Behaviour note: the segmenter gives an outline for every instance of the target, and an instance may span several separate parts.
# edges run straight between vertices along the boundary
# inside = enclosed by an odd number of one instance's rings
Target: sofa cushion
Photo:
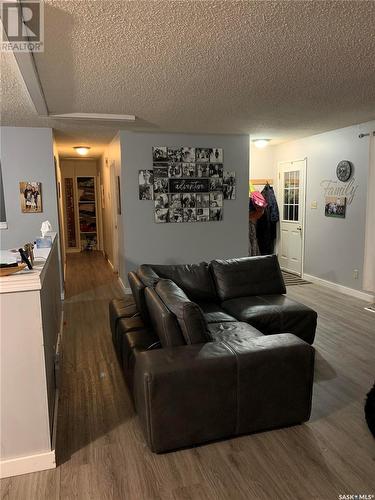
[[[226,322],[210,323],[208,326],[209,331],[212,339],[217,342],[230,340],[232,341],[236,341],[240,343],[263,335],[261,332],[247,323],[243,322],[235,321],[237,322]]]
[[[132,317],[138,314],[137,308],[135,303],[131,301],[127,298],[123,299],[114,299],[110,301],[109,306],[109,313],[110,327],[113,339],[116,333],[117,324],[119,319],[125,317]]]
[[[195,301],[217,301],[218,299],[214,283],[206,261],[198,264],[174,265],[141,265],[138,270],[138,274],[145,285],[151,287],[155,287],[160,278],[165,279],[169,279],[173,281],[186,293],[190,300]]]
[[[285,285],[277,258],[274,254],[269,256],[251,257],[223,260],[213,260],[210,265],[210,268],[216,284],[216,288],[219,296],[222,301],[228,300],[238,297],[244,297],[257,295],[276,294],[281,294],[286,293]]]
[[[186,345],[181,329],[176,318],[165,305],[153,288],[147,288],[145,290],[145,300],[150,314],[151,324],[159,338],[162,346],[167,347]]]
[[[219,304],[212,302],[199,302],[198,304],[203,312],[205,319],[208,324],[212,323],[227,322],[232,322],[237,320],[225,311]]]
[[[253,326],[265,334],[276,334],[286,332],[291,333],[312,345],[314,340],[317,318],[317,313],[308,307],[292,300],[283,295],[265,295],[261,296],[244,297],[228,300],[223,302],[222,307],[240,321],[246,322]]]
[[[184,291],[180,288],[171,280],[166,280],[162,279],[157,283],[155,290],[166,306],[177,318],[179,324],[187,344],[203,343],[211,340],[210,338],[206,322],[202,311],[198,305],[190,301]]]
[[[136,306],[142,319],[146,325],[150,325],[150,319],[149,314],[145,300],[144,290],[145,292],[145,286],[137,274],[133,272],[128,272],[128,279],[129,283]]]

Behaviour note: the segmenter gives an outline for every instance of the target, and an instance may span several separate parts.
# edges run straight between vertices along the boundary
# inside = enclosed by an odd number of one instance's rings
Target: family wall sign
[[[153,169],[139,170],[139,200],[154,200],[154,218],[156,223],[176,223],[221,221],[223,217],[224,200],[234,200],[236,196],[236,179],[235,172],[224,170],[223,148],[203,148],[155,146],[152,150]]]

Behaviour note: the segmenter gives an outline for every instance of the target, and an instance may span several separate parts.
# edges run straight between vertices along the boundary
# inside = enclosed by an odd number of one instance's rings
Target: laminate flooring
[[[365,424],[363,407],[366,394],[375,381],[375,315],[363,309],[364,302],[314,284],[288,287],[288,295],[314,308],[319,315],[316,339],[316,369],[311,420],[303,425],[225,440],[161,455],[152,454],[145,444],[141,430],[112,347],[108,319],[108,303],[112,298],[123,296],[115,275],[100,253],[68,255],[64,318],[62,383],[58,414],[56,454],[59,466],[55,469],[1,480],[1,500],[17,500],[93,499],[98,500],[237,499],[334,500],[345,494],[375,494],[375,441]]]

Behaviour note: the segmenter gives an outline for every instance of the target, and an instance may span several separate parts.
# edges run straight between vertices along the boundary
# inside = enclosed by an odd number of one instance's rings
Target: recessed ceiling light
[[[265,148],[268,144],[270,141],[270,139],[256,139],[252,141],[257,148]]]
[[[77,146],[73,148],[75,149],[75,150],[79,155],[83,156],[87,155],[90,149],[90,147],[84,146]]]

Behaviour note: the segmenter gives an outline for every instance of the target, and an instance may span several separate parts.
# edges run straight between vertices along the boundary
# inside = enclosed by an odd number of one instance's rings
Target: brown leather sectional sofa
[[[113,342],[137,411],[149,447],[156,452],[162,452],[225,437],[301,423],[310,418],[314,363],[313,343],[317,318],[315,311],[286,297],[286,290],[276,256],[267,256],[215,261],[191,265],[141,265],[135,273],[129,273],[129,281],[135,302],[133,306],[125,306],[120,300],[110,303],[110,317]]]

